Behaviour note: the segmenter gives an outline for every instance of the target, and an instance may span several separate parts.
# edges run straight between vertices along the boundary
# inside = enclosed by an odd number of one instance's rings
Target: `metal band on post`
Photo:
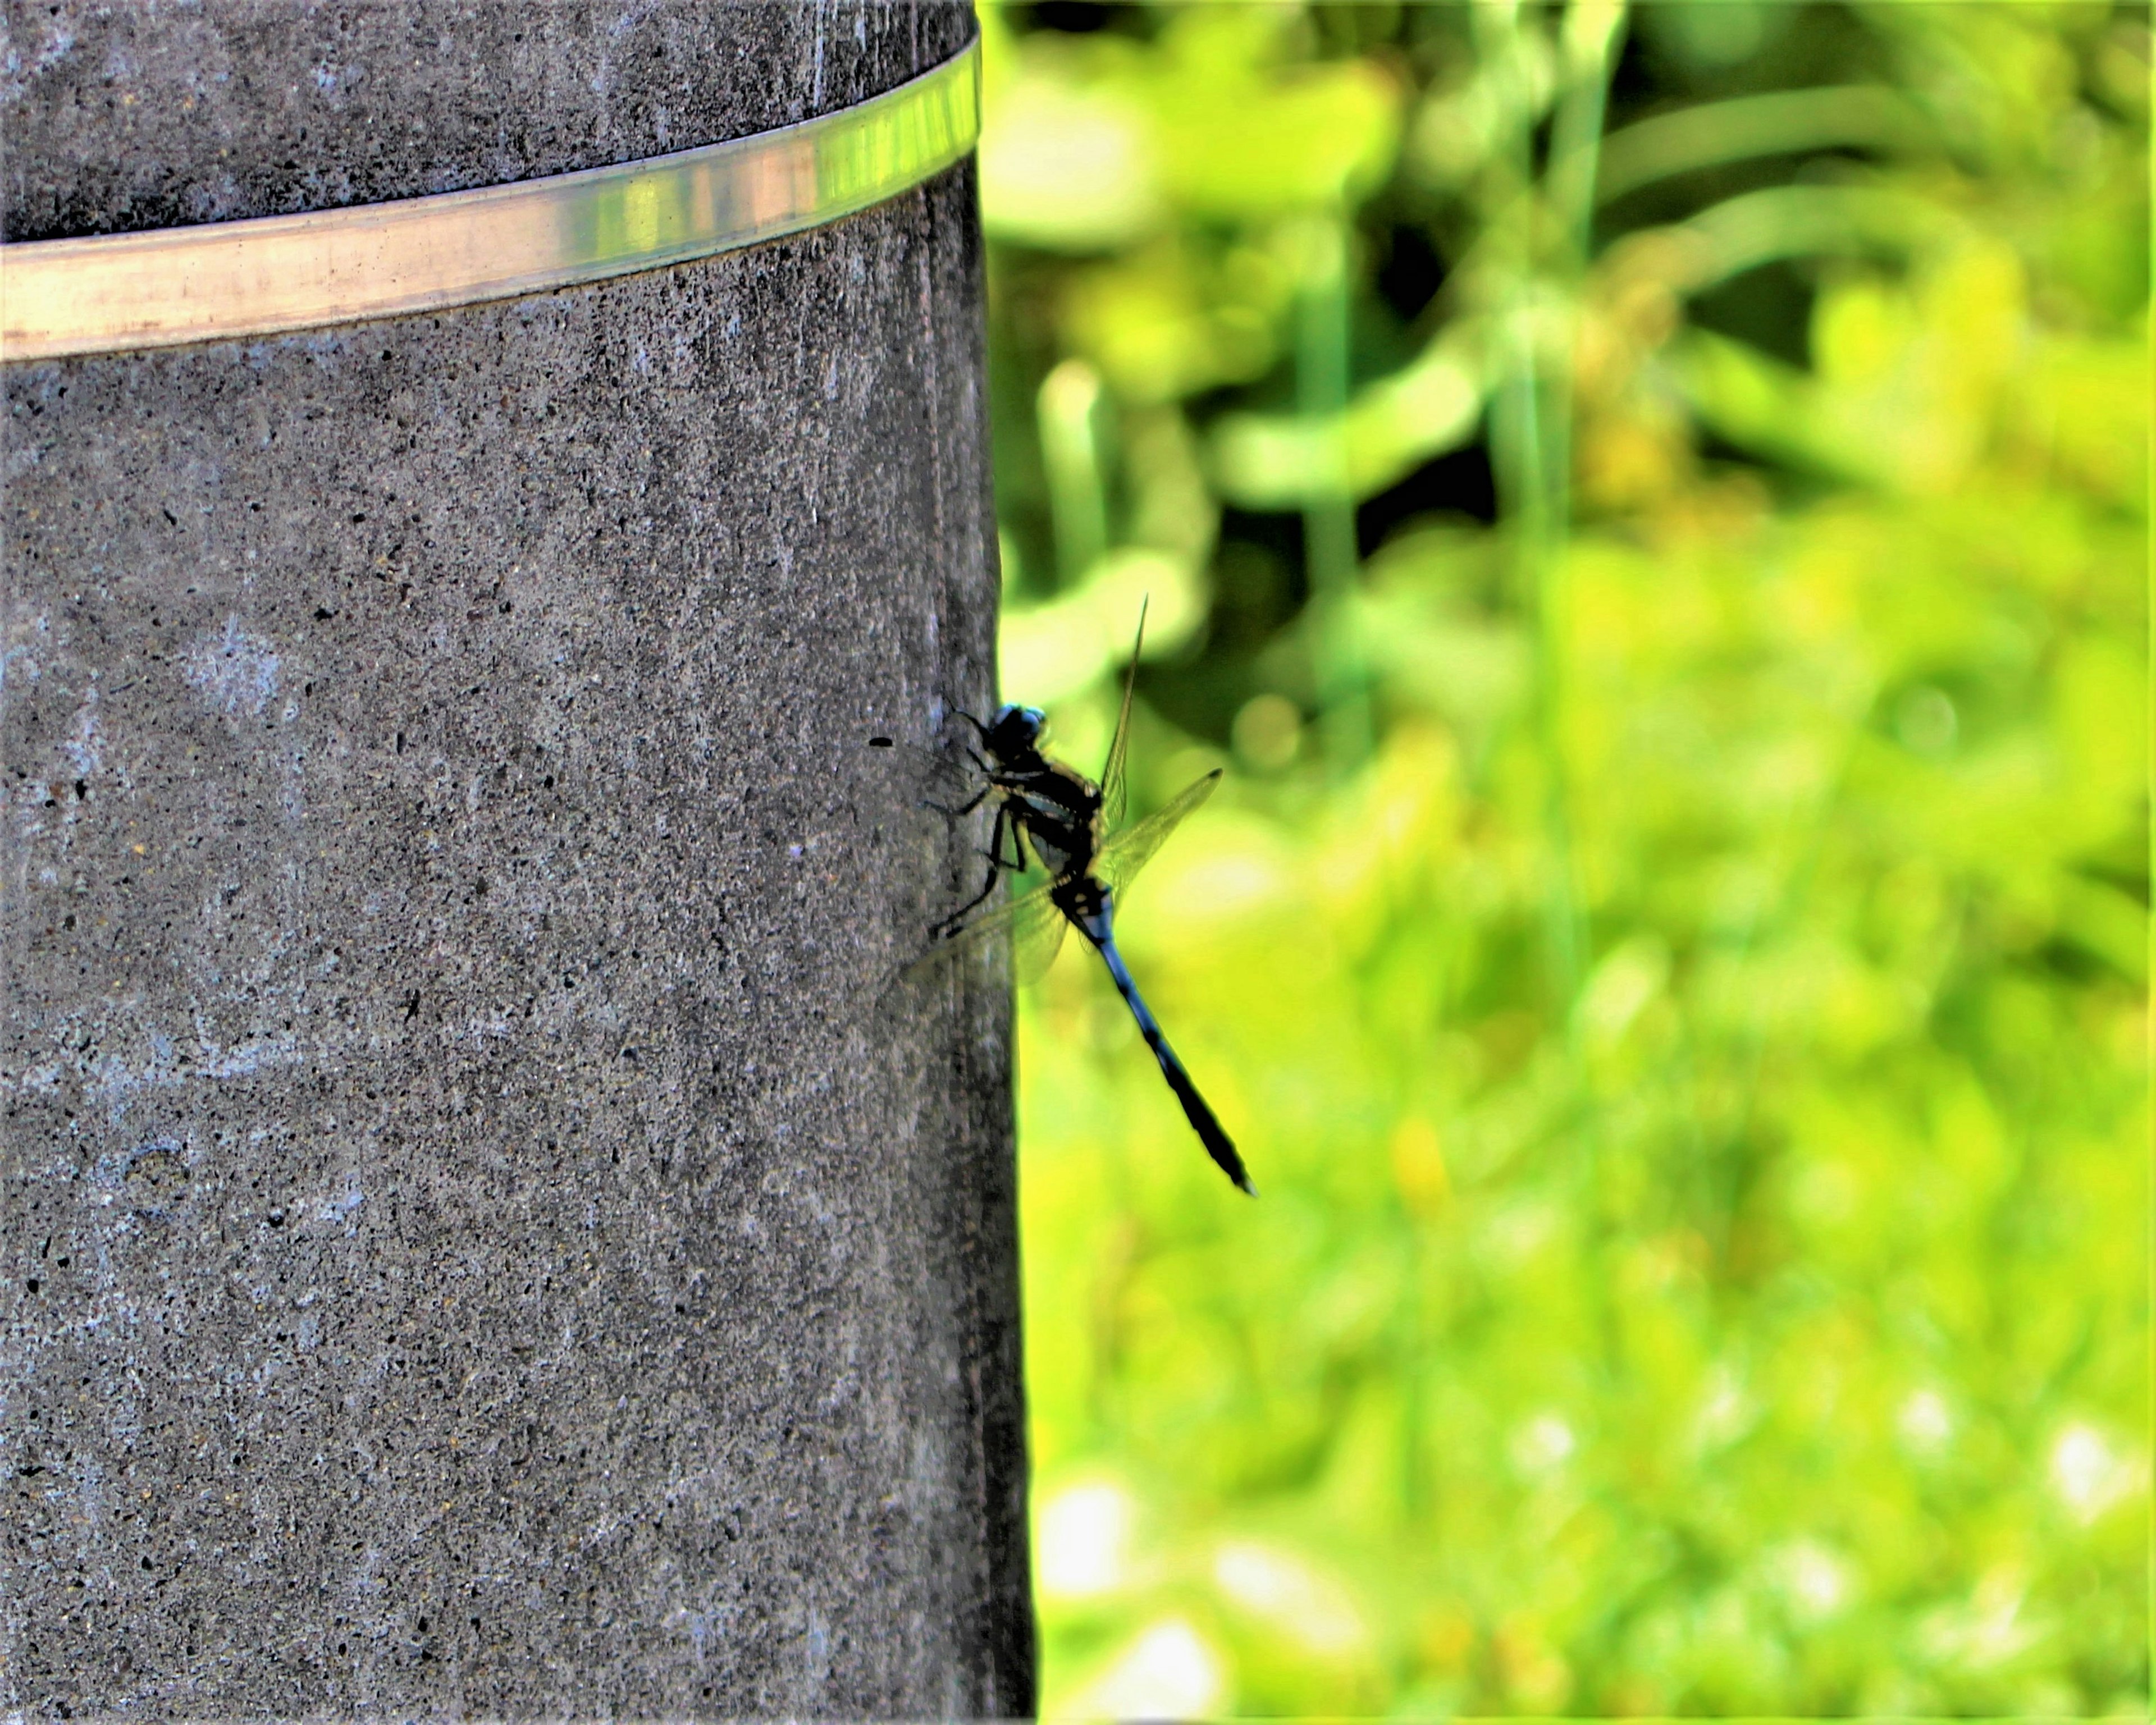
[[[569,286],[679,263],[780,238],[859,212],[918,184],[964,157],[979,135],[978,39],[951,59],[882,95],[797,125],[661,157],[515,183],[372,205],[141,233],[0,245],[0,362],[32,361],[250,336],[419,312]]]

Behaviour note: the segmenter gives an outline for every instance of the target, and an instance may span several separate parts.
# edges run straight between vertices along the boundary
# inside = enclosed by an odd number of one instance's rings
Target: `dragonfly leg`
[[[937,924],[936,932],[940,937],[949,933],[990,896],[1000,875],[1023,865],[1022,855],[1016,861],[1006,860],[1003,855],[1004,835],[1009,826],[1009,804],[1000,802],[997,807],[988,851],[984,853],[990,865],[983,887],[973,900]],[[1015,846],[1015,833],[1012,836]]]
[[[988,797],[994,788],[993,783],[984,786],[966,802],[954,808],[925,798],[921,805],[952,819],[962,818],[975,810]]]
[[[972,726],[983,748],[988,745],[988,728],[975,716],[962,709],[954,709],[952,713]],[[976,767],[984,773],[993,775],[993,770],[981,753],[973,747],[967,746],[965,752]]]

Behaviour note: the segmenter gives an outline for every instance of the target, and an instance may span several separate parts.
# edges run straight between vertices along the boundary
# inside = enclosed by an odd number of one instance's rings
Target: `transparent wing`
[[[953,812],[976,800],[986,784],[985,776],[963,752],[932,750],[882,736],[870,739],[870,762],[885,764],[892,787],[913,803],[943,812]]]
[[[1142,598],[1136,638],[1127,674],[1119,712],[1101,778],[1103,814],[1111,830],[1122,821],[1127,804],[1126,767],[1130,718],[1136,676],[1150,594]]]
[[[930,950],[906,970],[908,977],[922,974],[1007,938],[1010,944],[1014,977],[1022,983],[1034,981],[1050,967],[1060,949],[1068,922],[1050,896],[1052,883],[1040,886],[1015,899],[978,912],[951,933],[937,940]]]
[[[1213,793],[1224,773],[1218,768],[1194,783],[1162,809],[1111,839],[1096,859],[1096,875],[1118,895],[1148,862],[1177,826]]]

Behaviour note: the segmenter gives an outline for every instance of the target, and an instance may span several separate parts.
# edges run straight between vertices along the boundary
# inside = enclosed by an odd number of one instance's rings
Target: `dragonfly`
[[[942,812],[963,816],[988,802],[993,809],[987,877],[975,898],[936,927],[933,947],[920,965],[933,965],[953,952],[1009,937],[1022,978],[1036,975],[1055,959],[1067,929],[1075,927],[1099,954],[1191,1126],[1211,1158],[1239,1189],[1256,1196],[1242,1158],[1141,995],[1114,939],[1116,899],[1180,824],[1212,794],[1223,776],[1219,768],[1202,776],[1155,814],[1125,829],[1122,824],[1127,807],[1127,755],[1135,677],[1146,618],[1143,605],[1106,765],[1097,783],[1045,753],[1046,721],[1040,709],[1011,704],[1001,705],[985,722],[960,712],[974,731],[976,745],[967,751],[981,782],[970,799]],[[1050,876],[1047,882],[1004,905],[982,909],[1002,876],[1025,869],[1029,855]]]

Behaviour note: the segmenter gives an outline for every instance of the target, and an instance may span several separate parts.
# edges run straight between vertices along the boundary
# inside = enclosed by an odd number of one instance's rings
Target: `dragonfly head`
[[[1040,709],[1007,704],[998,707],[983,732],[983,742],[1001,760],[1007,762],[1037,750],[1045,729],[1045,716]]]

